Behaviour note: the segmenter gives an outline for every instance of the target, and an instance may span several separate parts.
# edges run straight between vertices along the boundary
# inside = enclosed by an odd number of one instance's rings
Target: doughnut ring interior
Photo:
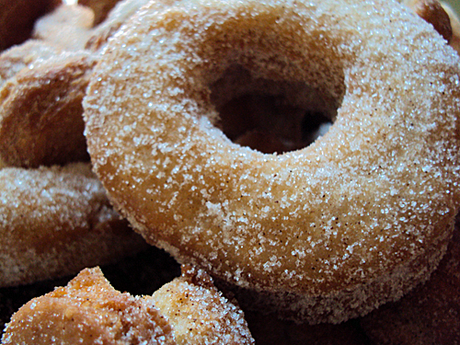
[[[193,263],[209,271],[215,277],[240,288],[287,317],[310,322],[338,322],[367,313],[386,301],[395,300],[427,278],[444,254],[459,206],[460,58],[433,28],[401,5],[381,0],[311,1],[199,0],[172,2],[168,8],[159,11],[155,0],[144,7],[111,39],[93,75],[84,102],[87,140],[94,168],[117,208],[150,243],[165,249],[183,263]],[[234,100],[250,95],[263,95],[288,108],[300,109],[304,114],[321,114],[334,122],[327,132],[305,147],[278,153],[267,153],[236,143],[224,126],[226,106]],[[283,118],[285,125],[272,125],[278,129],[304,122],[297,114]],[[276,123],[268,117],[261,122]]]

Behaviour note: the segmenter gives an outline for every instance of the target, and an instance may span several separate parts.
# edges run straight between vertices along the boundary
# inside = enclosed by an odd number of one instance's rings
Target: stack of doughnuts
[[[98,178],[93,174],[83,134],[84,127],[82,101],[89,83],[90,73],[96,62],[96,55],[88,50],[69,49],[35,34],[37,28],[31,30],[33,37],[0,53],[0,232],[2,239],[0,246],[0,287],[11,287],[76,274],[85,267],[113,263],[128,255],[144,250],[147,246],[142,237],[132,231],[127,221],[112,207]],[[9,14],[20,16],[15,3],[3,4]],[[63,6],[55,5],[49,15],[62,12]],[[72,27],[76,28],[81,21],[77,21]]]
[[[3,343],[32,343],[37,335],[66,343],[95,337],[111,343],[150,340],[154,343],[201,343],[195,335],[210,335],[209,324],[222,330],[211,343],[253,342],[250,330],[260,344],[276,341],[295,343],[325,336],[334,343],[407,343],[419,333],[418,343],[455,343],[460,333],[454,311],[443,319],[443,329],[453,328],[453,332],[436,331],[436,321],[416,320],[417,300],[450,313],[459,301],[455,268],[458,264],[456,219],[460,205],[460,69],[458,20],[449,6],[436,0],[384,1],[204,0],[109,0],[98,2],[90,0],[74,5],[49,5],[46,15],[37,17],[29,39],[0,53],[0,138],[2,226],[7,239],[0,248],[0,286],[12,286],[79,273],[67,286],[29,302],[14,315],[4,333]],[[115,291],[97,268],[84,269],[110,263],[147,248],[146,242],[187,267],[190,272],[141,298]],[[198,301],[208,300],[209,309],[189,301],[198,286],[204,289]],[[117,328],[97,321],[102,314],[111,315]],[[68,319],[66,310],[78,310],[87,297],[92,303]],[[428,292],[433,288],[444,290],[442,304]],[[232,310],[210,316],[198,309]],[[453,282],[444,286],[440,276],[447,274]],[[30,193],[37,197],[26,203],[21,195]],[[200,321],[204,328],[187,323],[190,318]],[[149,273],[149,263],[138,263]],[[51,218],[52,229],[45,228]]]

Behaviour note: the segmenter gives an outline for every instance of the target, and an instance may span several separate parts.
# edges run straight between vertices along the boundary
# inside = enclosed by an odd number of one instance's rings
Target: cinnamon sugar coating
[[[460,62],[458,55],[433,28],[402,5],[386,1],[274,1],[178,1],[162,11],[153,0],[125,24],[107,46],[91,80],[84,103],[88,147],[96,172],[116,207],[150,243],[162,247],[181,262],[197,264],[218,278],[247,292],[252,302],[264,304],[289,318],[312,323],[337,322],[368,313],[385,302],[395,300],[428,278],[446,250],[459,204]],[[265,154],[230,141],[220,126],[218,109],[232,99],[253,93],[284,97],[288,103],[307,112],[323,111],[333,122],[328,132],[305,148],[280,154]],[[223,81],[230,70],[240,73]]]
[[[56,167],[33,169],[11,168],[6,167],[0,170],[0,263],[0,287],[28,284],[36,281],[61,277],[79,272],[84,267],[115,262],[125,256],[138,252],[146,247],[144,240],[136,234],[111,206],[99,181],[92,173],[89,163],[77,163],[62,167]]]
[[[178,345],[197,344],[212,344],[241,345],[254,343],[243,313],[239,307],[228,301],[214,285],[212,280],[207,273],[194,267],[183,266],[181,277],[177,278],[163,286],[152,295],[153,301],[170,323]]]
[[[113,345],[144,344],[175,345],[174,339],[170,327],[157,308],[146,300],[116,291],[104,277],[99,268],[84,270],[65,287],[59,287],[46,295],[33,299],[21,308],[13,316],[11,321],[7,326],[2,339],[2,344],[102,344]]]
[[[231,344],[245,345],[255,344],[241,310],[226,299],[221,294],[214,286],[211,279],[205,272],[192,268],[184,269],[182,276],[166,284],[151,296],[135,296],[115,290],[104,277],[100,269],[96,268],[85,269],[65,287],[58,287],[53,292],[31,300],[16,312],[6,327],[2,340],[2,344],[99,344],[117,345],[130,344],[159,344],[163,345],[174,344],[206,344],[210,345]]]

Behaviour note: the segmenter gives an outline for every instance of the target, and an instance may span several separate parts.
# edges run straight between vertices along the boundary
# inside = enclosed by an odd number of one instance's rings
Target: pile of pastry
[[[412,238],[415,245],[380,244],[392,257],[371,256],[363,245],[333,231],[376,231],[370,215],[362,212],[371,208],[342,192],[342,205],[326,191],[311,189],[338,214],[327,221],[313,219],[305,209],[298,220],[287,206],[299,196],[286,197],[276,181],[281,181],[291,189],[301,189],[289,164],[312,158],[306,153],[297,157],[292,153],[262,153],[235,143],[223,135],[223,126],[215,109],[207,109],[211,99],[218,111],[237,113],[228,126],[235,129],[253,125],[256,113],[265,129],[273,125],[264,115],[275,107],[298,114],[324,112],[336,128],[342,125],[342,115],[330,114],[328,102],[347,99],[349,90],[339,85],[327,96],[313,78],[329,78],[320,64],[309,85],[278,79],[278,69],[288,69],[304,56],[286,43],[286,57],[266,54],[245,44],[257,44],[265,49],[277,40],[260,38],[273,23],[283,29],[279,32],[302,38],[296,25],[309,23],[306,12],[319,22],[335,17],[326,11],[334,1],[308,5],[305,1],[233,1],[223,4],[216,0],[84,0],[72,5],[58,1],[0,0],[0,165],[0,308],[15,299],[11,292],[45,281],[62,286],[32,299],[7,318],[1,344],[301,344],[460,344],[460,233],[455,218],[460,205],[456,192],[448,190],[413,200],[445,206],[431,212],[441,219],[432,229],[427,223],[414,230],[409,204],[395,223],[401,226],[401,238]],[[443,50],[439,54],[454,66],[460,50],[460,23],[452,9],[436,0],[422,0],[403,3],[366,2],[358,12],[386,6],[397,17],[417,22]],[[181,265],[182,273],[149,294],[138,295],[119,291],[105,278],[100,267],[113,267],[153,249],[154,255],[172,255]],[[360,31],[345,23],[337,36],[328,36],[312,23],[308,32],[316,37],[308,43],[343,60],[341,43],[332,41]],[[442,180],[452,188],[460,176],[456,166],[437,162],[418,170],[428,174],[423,181]],[[260,188],[257,199],[248,193],[244,163],[248,156],[253,167],[264,163],[266,179],[275,181]],[[443,61],[453,76],[439,77],[440,85],[452,94],[447,103],[460,106],[460,92],[449,85],[459,85],[457,70]],[[232,160],[224,182],[202,172],[210,160]],[[150,128],[137,125],[137,118],[125,95],[142,104],[142,112],[159,118]],[[249,132],[249,141],[265,147],[283,141],[273,133],[261,134],[257,128]],[[192,165],[171,164],[181,156],[185,162],[190,152],[210,146],[223,156],[200,154]],[[347,224],[347,205],[355,202],[361,209],[362,224]],[[436,143],[449,161],[457,162],[448,138]],[[324,151],[324,157],[340,154],[321,147],[334,129],[310,144]],[[118,148],[131,138],[134,154],[120,158]],[[150,51],[158,66],[132,65]],[[283,268],[282,257],[308,269],[302,272]],[[344,8],[338,16],[361,7],[360,0],[337,5]],[[267,218],[275,225],[267,233],[254,221]],[[135,265],[154,275],[149,258]],[[278,208],[274,216],[258,201],[264,199]],[[337,255],[327,251],[334,240],[343,261],[334,261]],[[391,187],[388,192],[399,206],[406,202]],[[232,62],[221,68],[212,60],[216,55]],[[377,260],[384,274],[376,278],[372,260]],[[148,162],[135,159],[149,157],[162,169],[150,169]],[[230,34],[234,26],[249,35],[244,37]],[[184,55],[192,65],[200,68],[181,68]],[[321,178],[331,173],[326,166],[320,166]],[[304,132],[305,122],[300,115],[295,120]],[[258,71],[260,58],[270,73]],[[236,212],[226,198],[239,201]],[[187,147],[191,133],[200,139]],[[129,196],[141,189],[146,192],[136,199]],[[152,86],[147,75],[160,75]],[[185,118],[160,114],[177,111]],[[314,96],[306,100],[300,92],[311,92]],[[414,276],[414,283],[403,276],[409,273]],[[167,250],[168,254],[155,250],[151,245]],[[321,164],[318,156],[310,165]],[[300,230],[289,233],[292,224]],[[380,243],[388,238],[378,233]],[[322,257],[309,258],[313,251]],[[205,23],[198,31],[195,23]],[[439,120],[439,128],[449,127]],[[246,224],[253,224],[249,235]],[[175,264],[164,271],[178,269]],[[277,164],[287,166],[276,171]],[[408,112],[417,119],[416,111]]]

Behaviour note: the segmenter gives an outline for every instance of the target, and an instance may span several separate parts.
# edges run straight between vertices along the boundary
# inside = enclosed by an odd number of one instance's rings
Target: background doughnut
[[[460,289],[460,231],[459,222],[457,222],[453,238],[449,245],[448,250],[437,269],[426,283],[418,287],[405,296],[400,301],[383,306],[362,319],[361,323],[374,344],[398,344],[402,345],[417,344],[423,345],[434,344],[460,344]]]
[[[192,262],[224,281],[235,284],[288,317],[310,322],[339,322],[368,312],[385,302],[399,298],[418,283],[426,280],[445,252],[459,205],[459,77],[459,57],[432,27],[397,3],[352,1],[337,8],[337,2],[267,1],[201,1],[174,5],[163,11],[153,10],[155,1],[143,8],[109,42],[91,80],[85,102],[86,135],[95,170],[117,208],[149,242],[167,250],[181,262]],[[285,97],[290,105],[311,112],[321,111],[335,122],[326,134],[304,149],[280,154],[265,154],[231,142],[219,127],[218,105],[247,91]],[[242,72],[216,95],[212,87],[236,64]]]
[[[59,48],[49,43],[37,40],[30,39],[20,45],[17,45],[7,50],[3,51],[0,55],[0,88],[9,79],[15,76],[18,72],[34,63],[34,62],[47,59],[57,55],[62,52]]]
[[[87,43],[86,48],[90,50],[96,51],[104,47],[110,37],[134,14],[144,5],[149,1],[147,0],[122,0],[117,3],[108,14],[105,20],[97,26],[94,29]],[[156,2],[158,6],[167,5],[175,1],[173,0],[159,0],[154,2]]]
[[[117,4],[121,0],[79,0],[78,5],[89,7],[93,11],[94,15],[94,24],[97,25],[105,21],[107,17],[112,10]]]
[[[64,164],[68,162],[89,160],[83,133],[84,127],[82,101],[88,84],[91,71],[97,60],[96,56],[86,51],[64,52],[55,56],[42,61],[38,61],[21,70],[3,83],[0,89],[0,157],[7,165],[21,167],[37,167],[43,165]]]
[[[59,46],[66,50],[76,51],[84,49],[87,42],[91,34],[91,30],[94,26],[95,18],[94,12],[88,7],[77,5],[68,5],[62,4],[53,11],[40,18],[36,21],[32,35],[33,38],[43,40]]]
[[[131,255],[146,248],[145,241],[130,229],[126,221],[121,219],[118,213],[113,210],[99,181],[92,173],[89,163],[76,163],[61,167],[43,167],[38,169],[6,168],[0,169],[0,235],[2,239],[0,243],[0,287],[32,283],[36,281],[61,277],[79,272],[84,267],[114,262],[124,256]]]

